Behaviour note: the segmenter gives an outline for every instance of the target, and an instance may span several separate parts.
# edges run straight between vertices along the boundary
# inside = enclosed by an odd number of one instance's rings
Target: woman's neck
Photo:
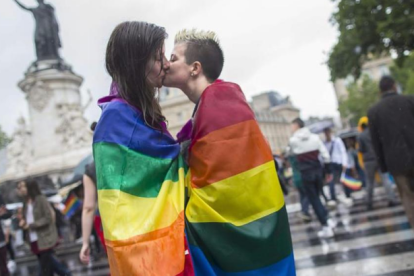
[[[209,82],[206,78],[197,78],[197,79],[190,83],[185,87],[184,86],[183,91],[187,96],[193,103],[197,103],[200,98],[202,94],[208,86],[212,84],[213,83]]]

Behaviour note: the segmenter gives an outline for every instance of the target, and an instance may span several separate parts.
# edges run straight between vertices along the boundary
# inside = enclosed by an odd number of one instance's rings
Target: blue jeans
[[[303,186],[309,201],[312,206],[317,217],[320,222],[323,226],[327,226],[327,221],[328,213],[321,201],[319,196],[320,194],[320,188],[323,182],[323,175],[322,171],[310,171],[308,172],[302,172],[302,180]]]
[[[304,187],[302,187],[298,188],[298,189],[300,197],[301,210],[303,214],[305,214],[309,216],[309,200],[306,191]]]
[[[340,183],[340,179],[342,174],[342,171],[343,169],[341,164],[338,164],[332,163],[331,166],[333,177],[332,181],[328,183],[330,184],[329,185],[331,200],[337,200],[336,196],[335,187],[336,183]],[[351,194],[352,190],[341,183],[341,185],[347,198],[349,198]]]
[[[379,169],[379,166],[376,161],[367,161],[369,162],[365,162],[366,178],[367,188],[366,186],[367,192],[367,200],[368,206],[371,206],[373,201],[373,196],[375,185],[375,176],[376,172],[380,173],[381,180],[386,192],[388,199],[389,202],[396,202],[397,200],[396,196],[393,190],[393,185],[389,179],[389,177],[387,173],[381,173]]]

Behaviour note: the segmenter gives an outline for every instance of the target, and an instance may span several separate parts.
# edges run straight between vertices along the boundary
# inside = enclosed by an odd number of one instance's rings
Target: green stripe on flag
[[[187,231],[189,243],[200,248],[204,253],[209,262],[227,272],[240,272],[258,269],[274,264],[287,257],[292,253],[292,245],[287,214],[285,206],[279,211],[245,225],[239,227],[226,223],[187,223]]]
[[[145,155],[118,144],[101,142],[93,144],[93,148],[97,174],[98,190],[109,189],[117,189],[129,194],[141,197],[157,197],[163,182],[167,180],[178,181],[178,175],[179,167],[183,165],[180,159],[170,159],[156,158]]]

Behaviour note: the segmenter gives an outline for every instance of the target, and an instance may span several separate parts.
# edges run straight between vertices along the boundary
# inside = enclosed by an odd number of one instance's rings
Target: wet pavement
[[[359,276],[371,275],[384,276],[393,275],[397,276],[414,275],[414,233],[409,224],[401,205],[390,207],[382,191],[379,188],[375,197],[374,210],[368,211],[365,205],[364,192],[359,192],[352,194],[355,199],[352,208],[340,203],[335,209],[330,211],[330,216],[336,220],[335,237],[328,239],[321,239],[316,236],[320,228],[315,216],[311,223],[305,223],[298,217],[300,205],[291,203],[289,215],[298,276],[321,276],[346,275]]]
[[[389,207],[380,188],[375,197],[374,210],[368,211],[364,205],[363,192],[358,192],[353,195],[355,199],[352,207],[347,207],[343,204],[338,204],[337,208],[330,211],[330,216],[336,219],[335,237],[328,239],[321,239],[317,237],[317,233],[321,228],[314,215],[311,223],[304,223],[298,216],[300,207],[297,201],[297,196],[294,192],[287,198],[290,223],[298,276],[350,276],[368,275],[385,276],[414,276],[414,232],[410,227],[401,205]],[[78,259],[79,245],[71,244],[56,250],[60,260],[64,261],[75,275],[109,275],[109,268],[106,258],[102,257],[87,266],[82,265]],[[27,276],[32,275],[37,276],[37,263],[33,256],[27,256],[19,260],[15,275]]]

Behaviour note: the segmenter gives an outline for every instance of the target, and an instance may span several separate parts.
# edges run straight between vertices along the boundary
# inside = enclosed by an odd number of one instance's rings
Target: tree
[[[332,81],[338,78],[344,78],[351,74],[356,78],[359,78],[361,74],[361,65],[370,59],[386,54],[395,53],[397,57],[396,62],[398,66],[402,66],[410,51],[414,50],[414,6],[411,0],[331,0],[338,3],[338,8],[333,14],[331,20],[338,28],[340,34],[337,43],[330,52],[328,62]]]
[[[360,118],[367,115],[369,108],[375,104],[379,99],[379,94],[378,83],[369,78],[367,75],[363,75],[362,79],[353,83],[347,87],[348,93],[349,91],[348,97],[339,101],[339,110],[342,118],[348,118],[351,124],[355,126]]]
[[[0,149],[4,148],[10,141],[10,139],[7,135],[2,129],[0,125]]]
[[[404,94],[414,94],[414,53],[411,53],[409,57],[405,60],[402,67],[394,66],[390,67],[392,75],[401,86],[402,89]]]

